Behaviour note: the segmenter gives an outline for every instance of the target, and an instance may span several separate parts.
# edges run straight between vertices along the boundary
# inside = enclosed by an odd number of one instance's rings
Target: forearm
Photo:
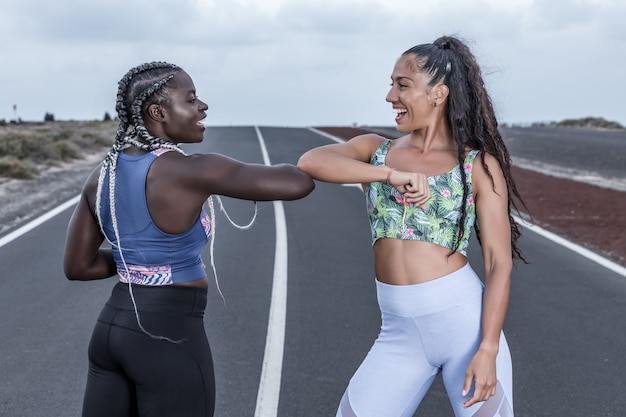
[[[70,262],[65,262],[64,269],[66,277],[71,280],[76,280],[85,281],[103,279],[113,276],[117,273],[117,268],[113,258],[111,249],[99,249],[95,255],[94,258],[81,265],[73,264]]]
[[[229,172],[227,176],[214,184],[213,193],[248,200],[261,201],[288,200],[295,200],[306,196],[314,189],[315,185],[310,175],[290,164],[280,164],[269,166],[258,164],[250,164],[246,165],[239,165]]]
[[[496,267],[491,270],[486,270],[485,288],[483,298],[482,325],[482,336],[480,348],[497,353],[499,345],[499,341],[508,308],[510,292],[510,268],[498,268]]]

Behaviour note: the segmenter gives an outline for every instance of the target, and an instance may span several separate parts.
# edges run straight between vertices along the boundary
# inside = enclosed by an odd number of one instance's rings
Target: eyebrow
[[[405,76],[401,76],[393,77],[394,76],[390,77],[392,81],[394,81],[398,82],[403,80],[414,81],[410,78]]]

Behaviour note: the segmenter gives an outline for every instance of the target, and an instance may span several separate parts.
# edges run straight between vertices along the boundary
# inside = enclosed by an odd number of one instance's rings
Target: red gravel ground
[[[519,191],[532,217],[533,223],[616,262],[626,267],[626,212],[626,193],[565,179],[550,176],[513,166],[512,173]],[[371,133],[366,129],[357,128],[323,127],[317,129],[344,139],[348,139],[363,133]]]
[[[626,216],[624,212],[626,205],[626,193],[565,179],[553,177],[513,166],[513,175],[520,193],[533,217],[534,223],[561,236],[588,248],[626,267]]]

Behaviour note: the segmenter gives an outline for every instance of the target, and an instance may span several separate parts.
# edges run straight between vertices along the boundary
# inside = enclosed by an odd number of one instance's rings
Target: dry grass
[[[0,177],[24,179],[31,179],[36,177],[42,167],[60,165],[61,163],[83,158],[87,154],[112,145],[117,127],[117,121],[62,121],[58,122],[24,123],[0,125]]]

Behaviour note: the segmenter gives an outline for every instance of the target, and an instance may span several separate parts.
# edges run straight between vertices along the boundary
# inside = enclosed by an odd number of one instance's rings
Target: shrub
[[[55,147],[58,152],[59,158],[63,161],[67,161],[75,159],[82,159],[82,156],[76,146],[69,142],[61,142],[55,144]]]
[[[41,148],[41,143],[35,135],[30,133],[25,132],[23,133],[16,133],[1,137],[0,138],[0,156],[12,156],[18,159],[25,159]]]
[[[556,123],[557,126],[572,127],[586,127],[590,128],[613,129],[623,129],[623,126],[617,122],[609,121],[599,117],[586,117],[579,119],[566,119]]]
[[[28,180],[36,177],[36,171],[28,162],[12,159],[0,159],[0,176],[3,177]]]
[[[81,122],[73,121],[59,121],[53,123],[45,122],[13,123],[0,128],[0,157],[3,161],[3,167],[0,173],[0,177],[8,177],[31,178],[37,175],[35,168],[39,165],[57,166],[64,162],[83,158],[83,154],[112,146],[117,128],[117,123],[113,121],[104,122],[98,121]]]

